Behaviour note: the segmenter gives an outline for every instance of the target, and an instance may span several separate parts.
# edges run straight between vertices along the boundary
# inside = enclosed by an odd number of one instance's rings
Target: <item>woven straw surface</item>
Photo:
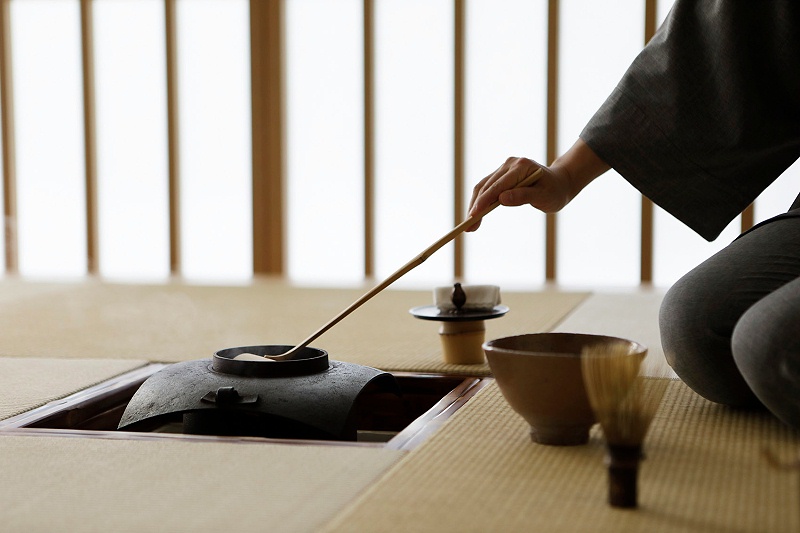
[[[279,281],[261,280],[250,286],[134,285],[88,282],[58,285],[44,285],[7,281],[0,283],[0,294],[8,284],[7,296],[0,299],[0,321],[4,326],[0,342],[0,355],[81,358],[131,358],[167,362],[208,358],[221,348],[261,344],[297,344],[363,294],[363,289],[321,289],[293,288]],[[328,350],[330,358],[392,370],[488,374],[488,365],[448,365],[442,362],[437,322],[415,319],[408,311],[413,307],[432,304],[432,291],[401,291],[387,290],[376,296],[314,342],[312,346]],[[527,293],[505,293],[502,301],[511,308],[507,316],[486,321],[486,338],[549,330],[586,297],[586,293],[543,291]]]
[[[798,471],[780,471],[768,465],[760,451],[769,448],[785,461],[798,456],[800,437],[765,414],[734,412],[701,399],[676,380],[671,384],[645,444],[646,459],[640,468],[639,510],[617,510],[606,505],[606,477],[602,433],[595,427],[589,445],[574,447],[552,447],[533,444],[528,437],[527,424],[508,407],[496,385],[490,385],[458,412],[436,435],[410,454],[356,502],[330,523],[328,531],[503,532],[723,532],[796,532],[800,530]]]
[[[34,532],[223,532],[315,532],[338,511],[391,466],[403,453],[382,449],[326,446],[290,446],[270,444],[247,444],[163,441],[139,441],[51,437],[1,436],[0,441],[0,513],[3,531]]]
[[[553,330],[561,332],[577,332],[621,337],[636,341],[648,347],[648,353],[645,368],[664,368],[673,377],[678,377],[665,364],[665,357],[661,344],[659,325],[659,311],[664,292],[653,289],[640,289],[633,291],[608,293],[598,292],[591,295],[572,313]]]
[[[108,379],[146,364],[143,360],[74,359],[70,360],[27,358],[0,357],[0,419],[4,419],[64,397]]]

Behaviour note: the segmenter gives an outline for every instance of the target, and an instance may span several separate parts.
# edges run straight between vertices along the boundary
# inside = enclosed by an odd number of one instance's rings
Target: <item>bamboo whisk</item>
[[[590,403],[605,437],[607,449],[606,464],[608,468],[609,490],[608,498],[611,506],[632,508],[637,506],[637,482],[639,462],[643,459],[643,442],[669,382],[661,372],[658,377],[646,377],[640,374],[641,358],[630,353],[627,346],[622,344],[592,346],[584,348],[581,359],[584,380]]]

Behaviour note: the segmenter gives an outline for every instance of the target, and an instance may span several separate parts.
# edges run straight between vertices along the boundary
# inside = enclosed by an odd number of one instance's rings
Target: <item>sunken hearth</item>
[[[213,358],[169,365],[151,364],[70,396],[0,422],[0,432],[33,435],[75,435],[105,438],[216,440],[283,443],[322,443],[357,446],[377,446],[395,449],[410,449],[420,444],[492,378],[400,372],[390,373],[328,359],[326,352],[311,349],[304,358],[313,362],[294,361],[294,370],[281,362],[269,363],[232,360],[241,351],[256,353],[260,347],[244,347],[219,351]]]

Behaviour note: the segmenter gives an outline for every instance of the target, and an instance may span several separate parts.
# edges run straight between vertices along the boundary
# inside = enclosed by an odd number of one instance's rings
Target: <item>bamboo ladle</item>
[[[486,215],[501,204],[498,200],[482,213],[470,216],[434,243],[413,259],[372,289],[366,293],[300,343],[283,354],[260,356],[248,354],[241,354],[245,360],[267,360],[278,361],[291,359],[301,350],[359,307],[404,275],[422,263],[435,252],[482,219]],[[517,184],[514,188],[526,187],[534,183],[539,177],[542,172],[541,167]]]

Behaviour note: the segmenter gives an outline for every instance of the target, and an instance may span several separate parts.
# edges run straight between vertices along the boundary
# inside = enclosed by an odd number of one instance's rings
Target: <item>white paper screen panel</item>
[[[374,109],[374,195],[368,199],[365,188],[364,0],[285,0],[285,11],[286,173],[284,234],[287,276],[299,282],[336,285],[362,282],[366,261],[374,254],[374,276],[385,277],[451,228],[454,222],[455,0],[374,0]],[[557,5],[560,20],[557,152],[564,153],[644,43],[645,0],[603,3],[574,0],[470,0],[465,2],[464,206],[474,184],[512,155],[546,160],[547,70],[548,16]],[[248,0],[177,0],[181,274],[195,280],[245,281],[253,274]],[[169,217],[164,0],[93,0],[100,273],[105,277],[162,280],[169,276]],[[19,273],[32,277],[72,277],[86,274],[86,202],[79,0],[0,0],[10,7],[12,31],[17,217],[7,225],[18,232]],[[640,196],[612,171],[594,183],[557,217],[556,281],[567,286],[631,286],[640,283]],[[478,233],[464,236],[465,281],[513,286],[539,285],[545,281],[545,218],[540,212],[524,208],[496,210]],[[734,238],[740,232],[738,219],[713,243],[707,243],[658,208],[654,209],[653,280],[664,287]],[[451,281],[455,264],[450,244],[397,284],[423,287]],[[786,209],[796,190],[798,167],[794,166],[760,197],[755,208],[756,222]],[[665,18],[671,3],[658,2],[657,21]],[[374,217],[365,217],[366,202],[373,201]]]

